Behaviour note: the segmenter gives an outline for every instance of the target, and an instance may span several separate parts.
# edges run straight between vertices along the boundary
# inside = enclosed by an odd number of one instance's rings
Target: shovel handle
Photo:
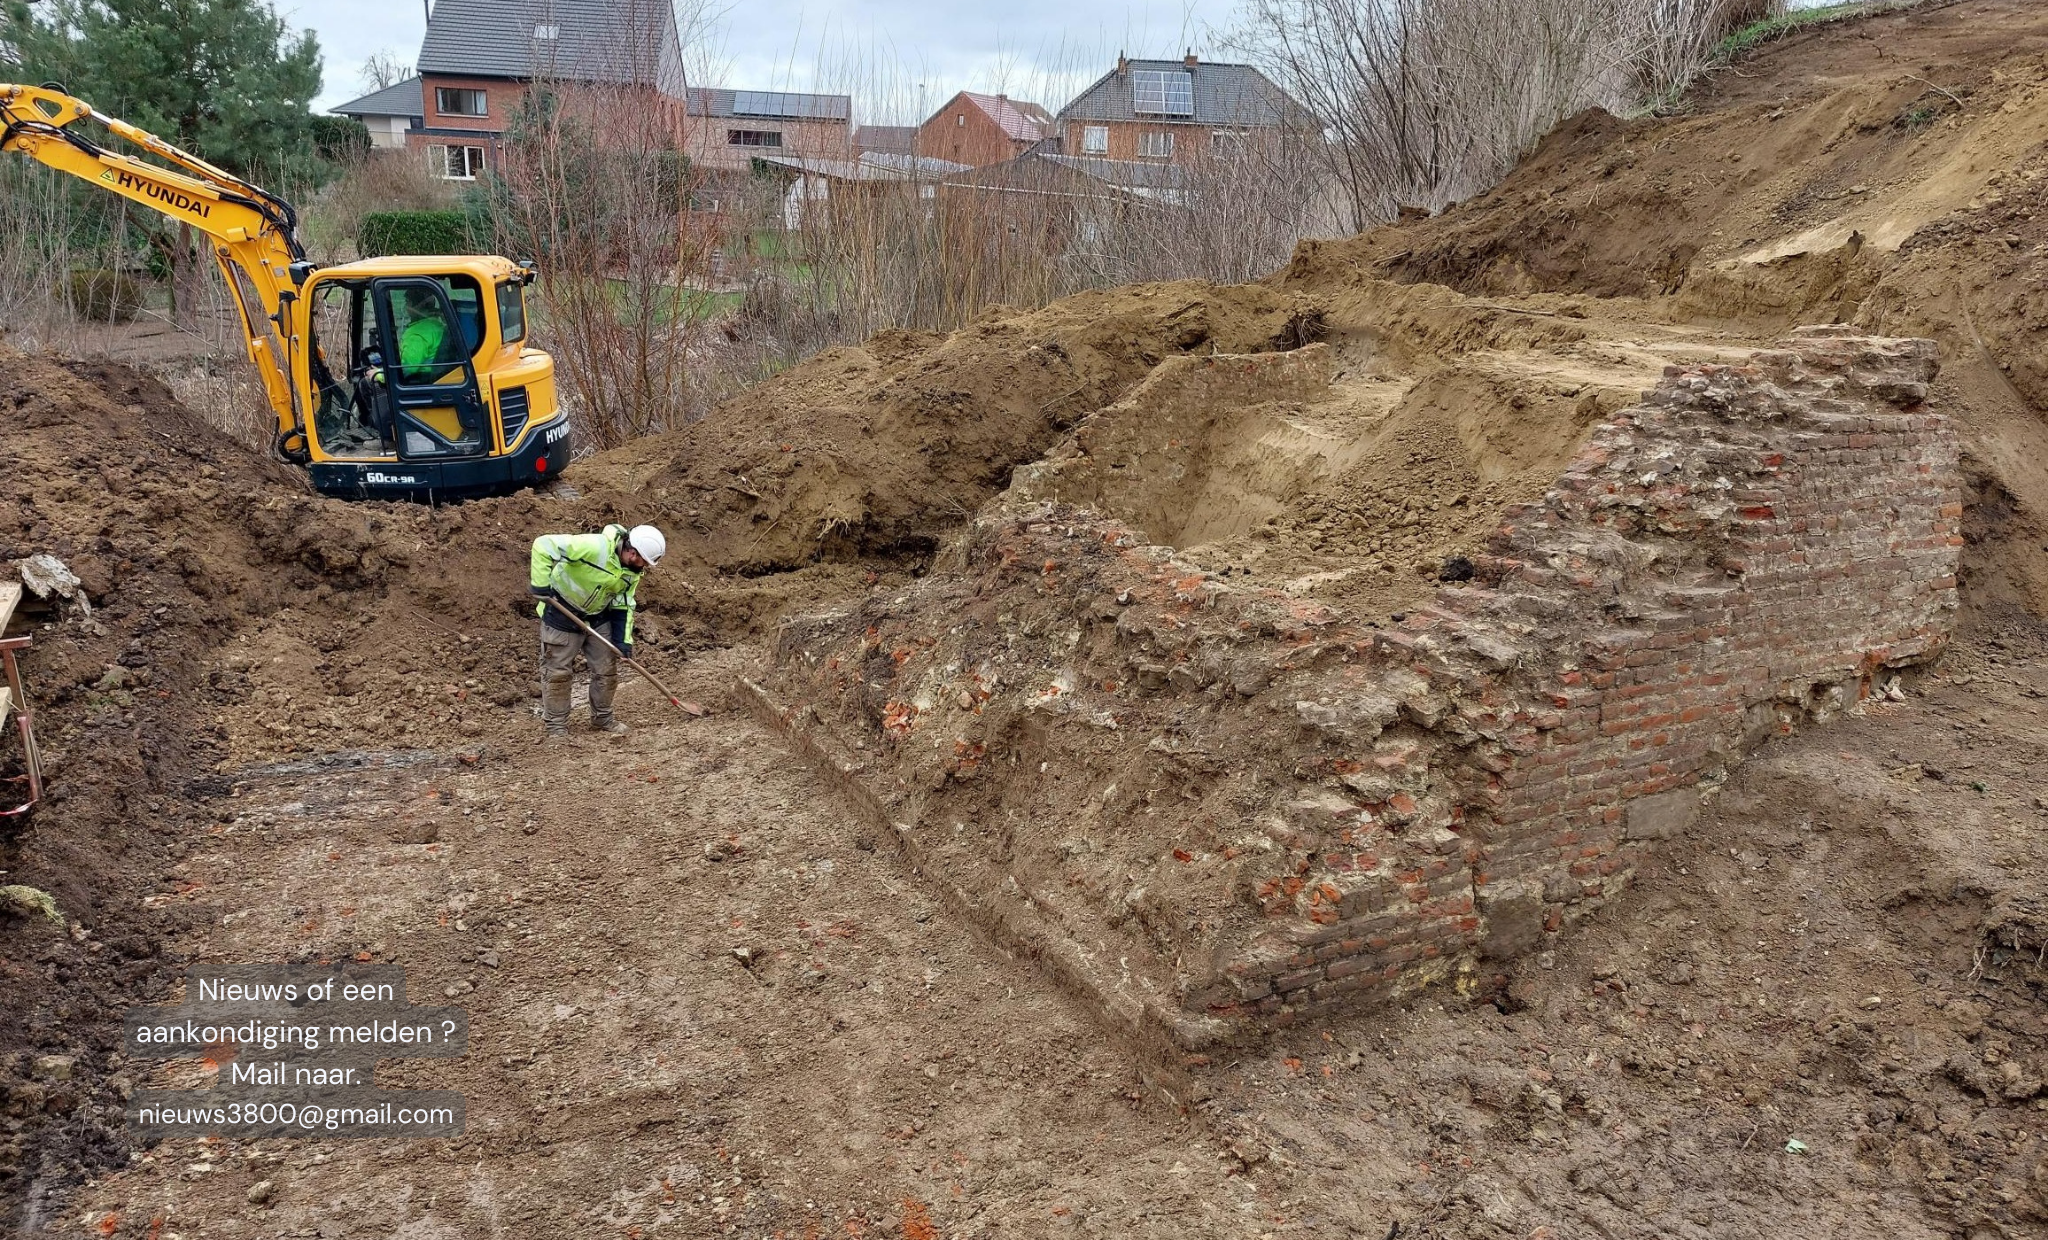
[[[674,705],[694,715],[704,714],[702,707],[692,708],[692,704],[684,702],[678,695],[638,661],[627,655],[574,611],[558,603],[551,610],[566,616],[586,634],[609,649],[651,683]]]

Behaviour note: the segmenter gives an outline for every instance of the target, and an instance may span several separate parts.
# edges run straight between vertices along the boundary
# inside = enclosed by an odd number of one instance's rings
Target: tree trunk
[[[200,295],[201,273],[192,241],[192,232],[189,224],[180,222],[171,255],[171,274],[173,322],[180,329],[197,330]]]

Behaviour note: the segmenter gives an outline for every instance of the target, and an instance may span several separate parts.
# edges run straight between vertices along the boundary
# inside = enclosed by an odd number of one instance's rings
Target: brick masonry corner
[[[919,866],[996,920],[1022,908],[1082,991],[1192,1046],[1444,981],[1465,987],[1621,889],[1649,848],[1689,830],[1704,796],[1760,741],[1853,707],[1899,668],[1937,655],[1955,614],[1961,507],[1956,439],[1945,418],[1925,406],[1936,346],[1814,327],[1740,364],[1671,369],[1644,401],[1600,424],[1542,502],[1510,511],[1472,580],[1395,622],[1356,616],[1216,578],[1095,511],[1009,495],[978,513],[953,564],[902,593],[784,626],[767,686],[833,742],[838,770],[917,846]]]

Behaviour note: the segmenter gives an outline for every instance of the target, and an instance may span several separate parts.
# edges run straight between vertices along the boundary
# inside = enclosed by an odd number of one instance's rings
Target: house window
[[[965,122],[965,113],[956,115],[956,127],[964,128]]]
[[[536,40],[553,41],[559,39],[559,25],[543,24],[534,26],[533,36]]]
[[[729,130],[727,140],[729,146],[772,148],[781,148],[783,135],[780,131],[747,130]]]
[[[1082,132],[1082,154],[1103,155],[1108,152],[1108,128],[1104,126],[1084,126]]]
[[[1218,154],[1235,154],[1243,150],[1249,135],[1246,130],[1216,130],[1211,132],[1211,151]]]
[[[1133,111],[1142,115],[1193,116],[1195,112],[1191,73],[1185,70],[1163,71],[1140,70],[1132,73]]]
[[[1173,155],[1174,135],[1168,131],[1147,131],[1140,134],[1139,152],[1142,158],[1169,158]]]
[[[486,92],[478,89],[435,88],[437,111],[443,115],[470,116],[481,117],[487,115]]]
[[[429,147],[431,168],[444,179],[459,180],[474,180],[484,169],[484,151],[482,147],[464,146],[437,146]]]

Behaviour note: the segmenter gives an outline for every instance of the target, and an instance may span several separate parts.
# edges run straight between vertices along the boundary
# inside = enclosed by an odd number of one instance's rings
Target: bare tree
[[[1728,33],[1744,25],[1784,13],[1787,0],[1642,0],[1632,6],[1635,42],[1644,102],[1654,106],[1674,102],[1708,65],[1717,43]]]
[[[364,88],[369,91],[382,90],[415,76],[413,67],[388,49],[371,54],[364,62],[360,71],[360,81]]]
[[[490,206],[498,249],[539,260],[542,276],[535,289],[537,327],[558,362],[558,376],[585,442],[604,446],[680,424],[692,409],[690,361],[704,333],[702,276],[711,255],[711,239],[696,232],[688,205],[696,187],[693,171],[681,151],[680,66],[676,32],[665,21],[666,0],[642,0],[621,9],[600,53],[578,48],[575,65],[542,63],[510,124]]]
[[[1248,0],[1246,21],[1234,40],[1314,114],[1331,139],[1325,149],[1332,176],[1343,186],[1354,228],[1389,219],[1404,205],[1438,209],[1494,184],[1541,136],[1565,117],[1592,105],[1623,114],[1682,90],[1704,66],[1709,52],[1731,22],[1777,6],[1775,0]]]
[[[1245,282],[1259,279],[1286,264],[1296,244],[1305,237],[1338,235],[1346,229],[1332,199],[1321,134],[1299,126],[1285,125],[1276,128],[1217,131],[1207,146],[1174,165],[1172,182],[1155,209],[1123,213],[1112,235],[1112,249],[1126,258],[1121,270],[1107,269],[1100,274],[1109,282],[1196,277],[1225,282]]]

